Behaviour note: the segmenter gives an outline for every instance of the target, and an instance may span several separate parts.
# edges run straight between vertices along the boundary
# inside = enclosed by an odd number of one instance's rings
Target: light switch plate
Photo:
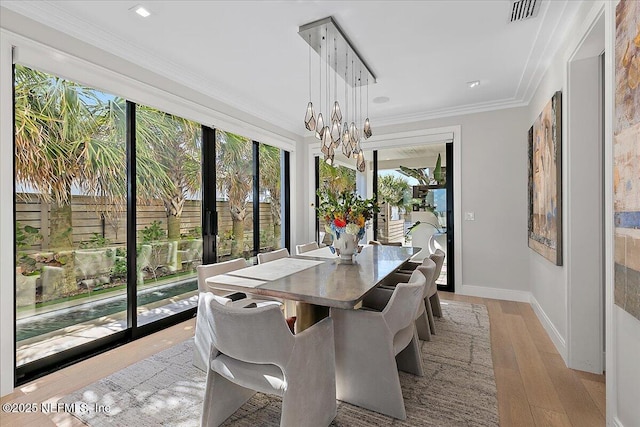
[[[465,220],[468,221],[473,221],[475,220],[475,216],[474,212],[465,212]]]

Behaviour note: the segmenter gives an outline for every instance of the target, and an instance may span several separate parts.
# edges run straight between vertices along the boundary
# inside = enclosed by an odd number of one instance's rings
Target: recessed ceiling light
[[[388,97],[384,96],[380,96],[375,98],[372,100],[373,103],[380,104],[388,102],[391,99]]]
[[[140,16],[145,18],[151,15],[151,13],[144,7],[140,5],[137,5],[133,7],[129,10],[132,10]]]
[[[468,87],[470,88],[474,88],[480,85],[480,81],[478,80],[473,81],[467,82]]]

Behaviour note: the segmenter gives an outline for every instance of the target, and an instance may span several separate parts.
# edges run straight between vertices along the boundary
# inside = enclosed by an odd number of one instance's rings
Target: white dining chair
[[[212,427],[220,425],[258,391],[282,397],[280,427],[328,426],[336,415],[335,359],[333,322],[331,318],[326,318],[295,336],[291,333],[280,310],[273,306],[248,309],[227,306],[223,299],[207,292],[199,302],[199,308],[210,322],[212,334],[212,344],[206,382],[201,422],[202,426]]]
[[[312,250],[318,249],[319,247],[318,243],[315,241],[313,241],[308,243],[297,245],[296,246],[296,254],[299,255],[303,253],[308,252]]]
[[[391,297],[382,311],[362,309],[358,310],[331,308],[330,315],[334,322],[334,327],[336,354],[336,394],[338,399],[377,412],[403,420],[407,418],[399,378],[398,369],[414,374],[422,376],[423,372],[419,343],[414,323],[415,315],[421,302],[426,280],[422,272],[416,271],[410,279],[410,283],[399,283],[393,291]]]
[[[263,253],[259,253],[257,256],[258,264],[261,264],[279,259],[288,257],[290,256],[288,251],[285,247],[274,251]]]
[[[223,298],[226,304],[247,307],[251,306],[256,307],[267,305],[273,305],[282,306],[281,302],[262,297],[256,297],[242,293],[233,293],[211,288],[206,283],[207,278],[237,270],[247,266],[245,260],[241,258],[213,264],[201,265],[197,266],[199,298],[200,300],[203,294],[210,292]],[[199,310],[196,315],[196,326],[194,338],[195,342],[193,358],[193,364],[200,370],[206,371],[208,367],[208,353],[211,346],[211,333],[208,322]]]
[[[446,255],[445,252],[437,248],[434,253],[430,255],[430,259],[436,264],[436,267],[433,279],[425,300],[425,305],[428,301],[432,308],[433,316],[438,317],[442,317],[442,312],[441,305],[439,297],[437,290],[437,281],[441,273]]]
[[[216,263],[203,265],[199,265],[196,267],[198,276],[198,288],[199,292],[212,292],[217,295],[222,296],[227,296],[228,292],[218,290],[209,287],[206,283],[206,279],[213,276],[223,274],[243,268],[247,267],[246,261],[242,258]]]
[[[437,219],[430,222],[425,221],[415,226],[411,232],[412,240],[412,247],[420,247],[421,249],[418,253],[412,256],[411,261],[415,263],[419,263],[430,255],[430,240],[433,234],[438,232],[440,230],[437,226]],[[435,215],[432,215],[435,219]]]
[[[379,309],[385,306],[390,298],[395,287],[399,283],[407,282],[415,272],[423,273],[426,284],[423,290],[422,298],[424,302],[421,302],[416,313],[415,324],[419,339],[426,341],[431,341],[431,333],[435,333],[435,322],[431,306],[428,302],[428,296],[435,272],[437,268],[436,264],[429,258],[425,258],[422,264],[415,269],[411,274],[397,273],[392,273],[385,281],[382,285],[375,289],[364,298],[363,305]]]

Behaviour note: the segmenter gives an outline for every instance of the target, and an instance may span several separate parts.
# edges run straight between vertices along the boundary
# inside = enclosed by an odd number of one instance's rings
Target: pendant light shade
[[[352,147],[349,139],[348,136],[348,131],[344,133],[347,135],[347,137],[343,136],[342,147],[342,153],[348,158],[350,158],[352,153]]]
[[[331,166],[333,166],[334,162],[335,152],[333,148],[334,147],[331,147],[328,154],[327,155],[326,154],[324,159],[327,164]]]
[[[364,172],[365,170],[366,164],[365,160],[364,155],[361,149],[360,149],[357,155],[356,160],[356,166],[358,171],[360,172]]]
[[[340,145],[341,139],[341,135],[340,122],[338,121],[333,121],[330,134],[332,143],[334,147],[338,147]]]
[[[366,118],[364,123],[363,130],[363,134],[365,138],[366,139],[367,139],[372,136],[372,133],[370,125],[369,118]]]
[[[324,133],[324,129],[325,129],[323,116],[321,112],[319,114],[318,112],[318,117],[315,130],[316,130],[315,137],[321,140],[322,140]]]
[[[324,159],[328,164],[333,165],[333,161],[335,153],[334,146],[331,140],[330,131],[327,126],[323,133],[322,146],[321,150],[324,155]]]
[[[314,114],[313,106],[312,102],[308,102],[307,110],[305,116],[305,125],[306,129],[310,131],[314,131],[316,127],[315,112]]]
[[[358,128],[355,125],[350,133],[351,133],[351,138],[352,146],[359,146],[360,137]],[[354,148],[354,152],[356,152],[356,151]]]
[[[342,114],[338,101],[336,100],[333,105],[331,115],[331,121],[340,123],[342,120]]]

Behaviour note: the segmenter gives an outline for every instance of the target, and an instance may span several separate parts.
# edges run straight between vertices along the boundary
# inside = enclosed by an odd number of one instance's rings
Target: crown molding
[[[531,50],[514,98],[520,99],[528,105],[531,101],[539,85],[547,71],[553,59],[563,45],[572,22],[575,18],[580,5],[579,2],[564,0],[561,10],[554,23],[549,23],[547,15],[552,2],[544,2],[547,6],[542,17],[542,24],[539,28],[536,38]],[[531,65],[533,56],[537,58],[536,63]],[[560,25],[565,22],[569,22],[569,25]],[[555,6],[561,2],[553,1]],[[540,54],[536,55],[537,50],[541,50]]]
[[[528,102],[514,99],[507,99],[482,103],[470,104],[462,106],[441,109],[420,113],[404,114],[392,116],[387,116],[384,118],[372,117],[371,121],[376,127],[410,123],[449,117],[479,113],[512,108],[524,107],[528,105]]]

